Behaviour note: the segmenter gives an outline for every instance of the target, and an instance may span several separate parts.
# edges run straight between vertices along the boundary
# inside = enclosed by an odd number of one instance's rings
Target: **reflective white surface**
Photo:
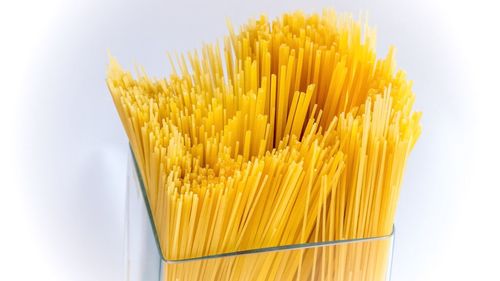
[[[423,111],[423,133],[408,163],[397,216],[398,235],[395,244],[392,280],[493,280],[497,273],[495,260],[500,252],[499,242],[490,240],[500,235],[496,214],[500,214],[498,172],[499,88],[497,84],[499,72],[498,6],[481,2],[459,3],[452,1],[305,1],[252,1],[236,3],[231,1],[142,1],[135,3],[128,1],[53,1],[1,4],[0,24],[2,39],[0,56],[1,102],[1,170],[0,222],[0,280],[123,280],[124,210],[128,145],[104,81],[108,49],[128,69],[139,63],[152,75],[165,75],[169,71],[165,51],[191,50],[226,34],[225,17],[229,17],[236,25],[265,11],[271,17],[300,7],[310,12],[329,5],[341,11],[369,12],[369,22],[378,28],[377,50],[384,56],[390,43],[397,47],[397,63],[413,81],[417,97],[416,108]]]

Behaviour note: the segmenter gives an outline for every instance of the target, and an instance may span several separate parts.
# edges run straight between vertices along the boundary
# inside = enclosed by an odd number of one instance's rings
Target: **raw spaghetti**
[[[265,16],[250,21],[236,32],[229,23],[229,34],[221,44],[206,44],[201,50],[169,59],[173,70],[169,78],[153,79],[141,71],[136,79],[112,58],[109,66],[107,83],[128,137],[145,185],[163,255],[168,260],[178,260],[259,248],[315,242],[383,236],[391,233],[406,160],[420,133],[420,114],[412,111],[415,97],[404,72],[395,68],[393,47],[382,60],[375,55],[375,32],[363,22],[356,21],[349,15],[338,15],[332,10],[324,10],[322,14],[288,13],[270,22]],[[382,280],[387,252],[387,244],[354,246],[350,249],[309,250],[286,253],[269,253],[259,258],[247,257],[172,265],[166,274],[165,280],[348,280]]]

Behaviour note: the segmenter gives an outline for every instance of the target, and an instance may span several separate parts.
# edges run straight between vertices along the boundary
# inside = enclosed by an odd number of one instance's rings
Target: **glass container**
[[[144,186],[131,151],[128,166],[126,201],[126,216],[125,220],[126,236],[125,243],[126,281],[183,281],[187,280],[220,281],[254,280],[285,281],[292,280],[385,281],[390,280],[391,264],[395,233],[393,228],[391,235],[358,239],[299,244],[242,251],[182,260],[168,260],[163,257],[160,248]]]

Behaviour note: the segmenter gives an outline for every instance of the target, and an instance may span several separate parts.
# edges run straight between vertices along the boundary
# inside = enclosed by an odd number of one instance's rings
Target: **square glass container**
[[[257,249],[182,260],[167,260],[162,255],[158,238],[152,217],[144,186],[132,152],[130,152],[128,167],[126,199],[126,211],[125,226],[126,232],[125,243],[126,281],[184,281],[188,280],[219,281],[257,280],[282,281],[296,280],[377,281],[385,281],[390,280],[391,265],[394,239],[394,228],[390,235],[379,237],[300,244]]]

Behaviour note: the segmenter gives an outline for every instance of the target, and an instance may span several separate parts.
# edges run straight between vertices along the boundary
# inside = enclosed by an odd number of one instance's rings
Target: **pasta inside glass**
[[[132,152],[130,152],[128,168],[126,214],[126,281],[217,280],[225,281],[236,280],[284,280],[327,280],[386,281],[390,279],[393,245],[395,234],[394,227],[391,234],[384,236],[358,239],[298,244],[249,250],[195,258],[179,260],[165,259],[161,252],[160,246],[149,203],[145,194],[145,187],[138,170]]]

